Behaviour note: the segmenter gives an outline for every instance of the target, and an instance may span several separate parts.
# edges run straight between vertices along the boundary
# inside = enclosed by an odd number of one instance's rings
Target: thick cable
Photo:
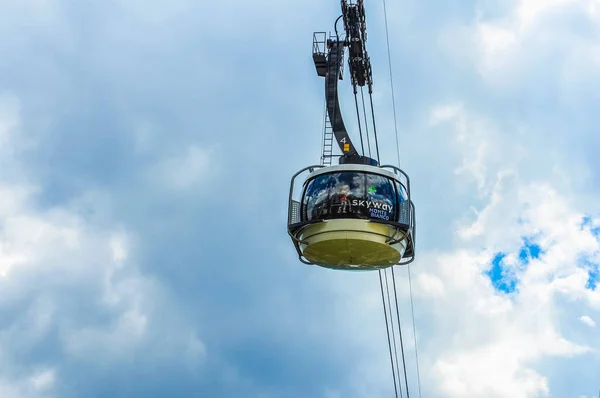
[[[377,136],[377,132],[375,119],[373,101],[372,97],[372,93],[370,92],[369,94],[370,98],[371,114],[372,112],[373,125],[374,137],[376,148],[377,158],[378,164],[381,164],[380,159],[379,149]]]
[[[381,274],[381,270],[378,271],[379,275],[380,285],[382,298],[382,302],[384,311],[384,315],[386,324],[386,328],[390,357],[392,372],[394,383],[395,397],[398,398],[398,394],[397,379],[394,366],[391,341],[390,339],[389,324],[387,315],[387,311],[385,302],[384,293],[383,282]]]
[[[385,275],[389,307],[390,309],[390,322],[388,320],[386,311],[382,280],[381,277],[381,271],[379,271],[381,290],[384,309],[384,314],[386,322],[386,329],[388,336],[388,343],[390,354],[390,358],[394,380],[394,385],[396,393],[398,397],[397,380],[400,384],[400,397],[402,397],[401,377],[398,362],[398,357],[393,320],[389,291],[388,279],[387,278],[387,272]],[[376,148],[377,160],[378,164],[381,164],[380,157],[374,108],[372,93],[372,85],[369,83],[369,96],[373,127],[374,139]],[[395,357],[396,361],[396,368],[398,371],[397,379],[394,369],[394,356],[392,353],[392,348],[389,337],[389,332],[390,324],[391,324]],[[406,373],[406,368],[404,360],[404,352],[402,348],[401,356],[402,355],[404,366],[404,371],[406,382],[407,384]],[[397,307],[397,297],[395,293],[396,309]],[[401,334],[400,333],[401,346],[403,347]],[[407,395],[408,393],[408,386],[407,388]]]
[[[356,85],[354,85],[354,94],[355,102],[359,132],[360,139],[361,145],[362,154],[364,157],[365,153],[364,150],[363,137],[361,125],[361,121],[358,102],[357,95]],[[365,118],[365,128],[367,122]]]
[[[421,398],[421,388],[420,377],[419,364],[417,344],[416,330],[415,321],[414,310],[412,290],[411,273],[410,268],[411,270],[411,266],[409,263],[407,266],[408,271],[409,287],[410,298],[412,318],[415,353],[417,373],[417,380],[418,384],[419,398]]]
[[[383,4],[386,38],[388,57],[388,61],[393,111],[394,125],[396,144],[398,168],[400,166],[400,154],[398,133],[395,98],[392,67],[391,54],[387,16],[387,11],[386,0],[382,0]],[[418,354],[414,310],[412,290],[412,284],[410,270],[410,263],[408,266],[409,287],[411,306],[411,311],[413,326],[413,331],[417,372],[419,398],[421,398],[421,390],[420,375]]]
[[[397,296],[394,268],[392,266],[391,270],[392,276],[392,280],[394,288],[395,305],[399,332],[401,349],[403,366],[404,373],[405,383],[407,398],[410,398],[409,393],[406,362],[405,359],[405,353],[403,343],[402,333],[401,326],[401,322],[399,312]]]
[[[342,14],[335,20],[334,25],[334,30],[336,34],[336,38],[339,42],[339,35],[337,27],[337,24],[342,17],[343,19],[343,14]]]
[[[367,142],[369,154],[369,157],[372,157],[371,153],[370,140],[368,128],[367,118],[366,111],[364,96],[364,91],[362,86],[361,88],[361,95],[362,99],[363,111],[365,123],[365,127]]]
[[[392,333],[392,337],[397,374],[398,381],[399,385],[400,397],[402,398],[402,380],[400,372],[400,368],[398,362],[398,353],[395,334],[394,323],[392,311],[392,307],[389,288],[387,269],[384,272],[387,297],[388,301],[388,306],[390,313],[390,321]],[[402,357],[404,354],[402,351]],[[401,334],[400,337],[401,340]]]
[[[392,68],[391,55],[388,26],[387,15],[386,0],[381,0],[383,1],[384,15],[385,26],[387,47],[390,82],[392,98],[393,116],[394,120],[395,134],[396,141],[397,155],[398,167],[400,167],[400,157],[399,144],[397,124],[396,109],[394,89]]]

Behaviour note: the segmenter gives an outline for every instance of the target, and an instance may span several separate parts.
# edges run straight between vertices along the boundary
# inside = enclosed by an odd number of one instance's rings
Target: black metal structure
[[[326,109],[327,114],[330,125],[337,142],[341,150],[344,155],[354,156],[359,155],[350,138],[344,123],[341,112],[338,95],[338,81],[343,79],[343,60],[345,48],[345,41],[341,41],[337,38],[321,39],[326,34],[323,32],[315,32],[313,36],[313,58],[318,75],[325,78],[325,87]]]
[[[371,94],[373,84],[371,63],[366,50],[366,18],[363,0],[358,0],[355,4],[342,0],[342,15],[345,32],[345,39],[340,38],[336,27],[336,35],[326,39],[325,32],[314,32],[313,37],[313,58],[318,75],[325,78],[325,86],[326,108],[330,125],[337,142],[344,156],[350,158],[343,163],[357,162],[361,164],[369,164],[373,162],[365,162],[358,159],[360,155],[351,140],[343,121],[338,98],[338,81],[343,79],[342,71],[343,67],[344,53],[347,46],[349,55],[348,59],[349,71],[355,96],[358,88],[367,85]],[[330,137],[329,142],[324,142],[324,152],[323,157],[331,156],[331,141]],[[324,140],[328,140],[327,135]]]

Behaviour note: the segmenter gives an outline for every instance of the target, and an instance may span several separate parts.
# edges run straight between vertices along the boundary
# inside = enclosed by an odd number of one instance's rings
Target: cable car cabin
[[[363,164],[341,164],[332,166],[312,166],[302,169],[292,177],[290,191],[288,217],[288,232],[293,241],[301,261],[307,264],[315,264],[328,268],[355,270],[381,269],[398,264],[407,264],[413,261],[414,251],[415,210],[410,197],[410,183],[407,174],[395,166],[379,166]],[[297,197],[295,196],[294,185],[298,176],[305,172],[309,173]]]
[[[399,264],[408,264],[414,260],[415,246],[415,212],[411,198],[409,177],[396,166],[379,166],[379,153],[376,135],[374,134],[378,160],[365,156],[363,146],[361,155],[352,143],[341,114],[338,91],[345,50],[349,46],[351,80],[356,102],[357,86],[368,86],[375,134],[375,120],[371,93],[373,83],[371,66],[365,47],[366,36],[364,7],[362,0],[355,3],[342,0],[342,15],[336,21],[343,17],[346,36],[342,41],[337,34],[327,39],[325,33],[313,35],[313,56],[318,75],[325,78],[326,115],[323,139],[322,161],[331,163],[334,141],[338,145],[342,154],[339,159],[339,165],[330,166],[320,165],[307,167],[296,173],[291,180],[288,215],[288,232],[297,250],[300,261],[329,268],[346,269],[380,269]],[[295,192],[297,177],[306,172],[304,179],[297,180],[299,189]],[[359,127],[362,148],[363,140],[362,132]],[[370,142],[367,134],[370,156]]]

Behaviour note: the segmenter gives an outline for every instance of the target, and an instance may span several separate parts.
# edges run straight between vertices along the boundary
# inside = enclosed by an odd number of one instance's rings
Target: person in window
[[[331,204],[337,208],[331,213],[336,214],[347,214],[351,210],[348,196],[350,193],[350,188],[348,184],[341,183],[336,186],[335,191],[331,198]]]
[[[356,206],[352,206],[352,201],[360,198],[360,192],[362,188],[360,174],[353,172],[344,172],[332,175],[332,178],[335,182],[331,199],[332,209],[332,216],[339,215],[339,217],[353,217],[357,216],[356,211]]]

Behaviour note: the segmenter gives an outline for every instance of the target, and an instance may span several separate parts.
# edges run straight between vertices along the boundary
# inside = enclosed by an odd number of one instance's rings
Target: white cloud
[[[187,189],[212,176],[214,172],[214,164],[210,164],[214,161],[210,150],[204,149],[195,145],[188,146],[183,154],[163,160],[158,166],[156,174],[161,182],[167,186],[177,189]]]
[[[588,0],[521,0],[516,8],[515,13],[520,28],[525,29],[536,22],[536,20],[542,17],[545,12],[550,12],[556,10],[560,10],[559,6],[568,5],[575,5],[586,6],[586,2],[588,4],[593,3]]]
[[[495,209],[490,213],[494,221],[484,221],[482,228],[485,232],[486,242],[502,251],[514,247],[513,240],[534,231],[542,235],[542,241],[548,241],[542,248],[548,252],[543,258],[530,264],[522,276],[518,289],[518,295],[514,300],[497,295],[482,272],[492,259],[484,250],[463,250],[440,257],[434,266],[427,267],[427,272],[441,275],[446,293],[444,301],[429,301],[436,309],[436,341],[446,335],[445,343],[439,345],[437,353],[427,352],[436,357],[432,378],[441,382],[440,395],[451,397],[485,396],[490,397],[528,397],[549,392],[547,376],[537,373],[535,363],[549,356],[570,356],[585,353],[591,349],[584,343],[569,342],[560,335],[560,328],[556,318],[556,302],[562,293],[576,300],[581,294],[598,295],[585,289],[587,275],[576,267],[576,254],[597,252],[588,233],[580,231],[572,210],[562,210],[560,202],[550,202],[546,205],[547,191],[526,188],[532,208],[520,214],[530,214],[529,221],[521,227],[521,234],[502,236],[515,221],[505,215],[503,209]],[[510,197],[503,196],[498,203],[507,202],[520,208]],[[551,207],[555,212],[546,212],[546,206]],[[567,225],[560,213],[566,213]],[[424,271],[416,267],[417,275]]]
[[[56,383],[57,370],[52,367],[46,367],[22,373],[25,373],[19,377],[7,378],[8,372],[0,378],[0,395],[4,398],[48,398],[56,396],[53,391]]]
[[[38,391],[42,391],[50,389],[54,386],[56,375],[56,371],[53,369],[46,369],[37,373],[30,377],[30,382],[34,390]]]
[[[113,261],[117,264],[121,264],[126,260],[128,255],[127,246],[127,240],[126,236],[122,233],[116,234],[110,238],[110,246],[112,253],[112,257]]]
[[[445,293],[444,284],[442,280],[438,276],[429,273],[423,272],[418,275],[417,282],[418,290],[422,293],[426,295],[434,296],[443,297]]]
[[[4,153],[7,149],[8,141],[12,132],[17,128],[20,114],[20,108],[17,99],[12,95],[4,93],[0,96],[0,150],[2,148]]]
[[[77,360],[97,363],[126,361],[141,352],[149,353],[147,346],[153,347],[152,352],[168,352],[172,355],[182,347],[186,347],[195,359],[204,357],[203,344],[190,324],[176,315],[165,297],[160,284],[151,277],[142,273],[138,263],[139,258],[132,254],[132,243],[136,239],[135,235],[115,222],[110,223],[106,220],[96,223],[85,217],[82,208],[100,209],[95,200],[103,195],[89,195],[85,193],[71,205],[44,207],[38,205],[41,188],[35,185],[20,185],[9,180],[7,174],[0,175],[0,308],[7,313],[16,312],[13,321],[0,329],[0,374],[20,363],[20,357],[54,333],[58,335],[65,353]],[[14,380],[0,381],[0,393],[2,397],[21,396],[28,397],[51,389],[60,382],[56,369],[43,369],[29,376],[28,381]],[[13,133],[21,126],[17,112],[6,112],[7,106],[0,107],[0,126],[4,126],[3,136],[11,139],[4,141],[3,151],[11,151],[19,137]],[[185,165],[196,177],[203,165],[194,161],[197,151],[190,151],[191,159]],[[11,162],[18,165],[19,158],[15,157]]]
[[[529,106],[533,104],[556,103],[574,106],[585,101],[582,92],[590,95],[597,91],[598,68],[600,64],[598,12],[598,2],[594,0],[517,0],[501,6],[493,2],[476,2],[477,15],[470,23],[458,25],[450,23],[439,32],[437,44],[442,51],[455,65],[477,73],[464,83],[471,84],[481,77],[489,90],[484,95],[492,94],[490,98],[510,98],[515,105]]]
[[[556,161],[535,147],[528,147],[510,127],[500,128],[493,119],[476,114],[465,105],[440,104],[428,113],[430,127],[444,128],[457,144],[447,149],[460,155],[455,158],[462,178],[456,182],[456,188],[472,193],[462,212],[454,215],[455,234],[452,247],[447,251],[419,252],[417,261],[412,267],[414,299],[418,319],[422,384],[429,395],[453,398],[554,396],[562,392],[552,389],[552,384],[563,379],[564,374],[547,370],[543,365],[557,357],[573,366],[584,366],[588,358],[600,349],[600,340],[591,335],[575,336],[568,333],[574,321],[564,321],[560,316],[567,306],[574,306],[575,310],[591,314],[600,310],[600,291],[587,290],[588,270],[580,259],[582,255],[600,264],[600,246],[592,231],[600,214],[594,214],[593,224],[581,229],[582,218],[595,208],[582,208],[573,191],[568,189],[570,181],[557,173],[553,167]],[[332,283],[336,290],[334,304],[355,296],[361,302],[345,304],[354,307],[345,314],[372,324],[372,328],[355,329],[347,322],[345,328],[356,333],[348,344],[358,344],[374,334],[385,340],[383,319],[377,319],[382,309],[377,284],[366,284],[371,277],[365,276],[360,287],[340,275],[342,288]],[[362,379],[353,383],[358,396],[385,394],[386,390],[374,392],[378,383],[391,385],[391,378],[383,369],[388,359],[374,356],[364,359],[381,367],[377,375],[367,372],[358,363],[354,371],[363,373]],[[486,272],[497,252],[506,253],[504,264],[517,278],[517,290],[512,295],[505,295],[495,290]],[[411,355],[411,337],[407,287],[404,276],[399,289],[407,353]],[[524,236],[532,238],[542,251],[541,256],[524,266],[519,258]],[[428,204],[420,204],[420,214],[428,214]],[[485,157],[478,154],[476,148],[485,147]],[[439,167],[454,167],[447,163]]]
[[[448,105],[444,105],[438,106],[432,109],[429,116],[429,126],[435,126],[445,121],[451,120],[457,118],[457,125],[462,125],[463,121],[460,117],[464,106],[460,104]]]
[[[594,40],[593,35],[584,35],[577,32],[578,25],[569,24],[569,17],[580,15],[579,25],[584,23],[583,17],[597,30],[596,16],[597,0],[518,0],[517,5],[509,15],[495,19],[481,18],[474,26],[473,33],[481,55],[476,57],[481,72],[490,82],[497,83],[497,88],[507,84],[518,84],[528,77],[535,77],[535,73],[545,73],[549,70],[556,70],[559,74],[553,84],[558,84],[565,87],[572,84],[585,85],[585,79],[597,74],[598,58],[596,54],[600,42]]]
[[[202,343],[198,338],[188,343],[189,325],[178,325],[162,322],[155,308],[168,308],[158,284],[150,278],[141,274],[132,263],[128,250],[125,236],[121,230],[107,233],[96,230],[74,214],[55,210],[47,214],[25,208],[0,219],[4,226],[0,232],[0,247],[5,248],[0,254],[0,264],[4,264],[0,303],[9,309],[15,295],[38,303],[21,316],[21,320],[14,323],[6,337],[10,339],[12,348],[22,346],[24,350],[28,343],[42,339],[53,328],[58,328],[66,352],[76,358],[87,361],[126,361],[149,344],[161,344],[164,350],[170,350],[172,344],[188,345],[196,357],[203,356]],[[88,324],[79,318],[78,314],[65,309],[61,296],[73,295],[73,299],[80,300],[77,296],[85,291],[90,296],[83,301],[97,310],[111,314],[109,322]],[[149,330],[150,322],[154,326]]]
[[[82,329],[68,329],[64,331],[63,341],[67,352],[76,357],[86,360],[118,362],[129,358],[142,347],[147,331],[146,329],[148,320],[146,315],[134,308],[128,310],[120,315],[114,324],[103,330],[95,327],[86,327]]]
[[[595,327],[596,325],[595,321],[588,316],[586,316],[584,315],[579,318],[580,321],[585,324],[591,327]]]
[[[550,169],[536,178],[522,167],[534,157],[538,162],[537,153],[523,149],[521,155],[510,150],[513,135],[494,131],[493,125],[486,129],[479,128],[464,106],[461,111],[445,112],[452,118],[461,120],[453,126],[457,142],[463,142],[466,134],[470,145],[461,146],[467,166],[458,170],[476,177],[478,194],[485,196],[487,203],[471,217],[457,221],[457,249],[420,262],[413,268],[418,282],[436,275],[443,283],[434,292],[444,291],[443,300],[438,299],[439,293],[424,294],[418,306],[434,306],[432,326],[437,332],[432,336],[427,334],[427,356],[433,364],[432,371],[424,376],[439,383],[438,395],[450,397],[520,397],[539,396],[550,393],[549,375],[540,373],[536,364],[554,356],[577,356],[600,348],[585,341],[570,341],[562,336],[557,312],[563,298],[576,302],[578,308],[590,310],[596,308],[600,293],[586,289],[587,271],[577,259],[582,255],[597,259],[600,249],[597,239],[587,227],[582,230],[580,226],[585,213],[573,207],[571,199],[559,193],[550,181],[555,177]],[[515,297],[503,296],[495,291],[484,271],[488,269],[495,252],[508,253],[508,261],[504,264],[511,266],[519,280]],[[544,253],[522,270],[516,258],[524,237],[534,237]],[[480,156],[475,149],[483,142],[493,149],[488,156]],[[494,152],[502,153],[507,162],[499,162]],[[427,284],[421,283],[421,289],[427,293]],[[452,109],[450,105],[434,109]],[[434,110],[432,114],[444,113]]]
[[[206,347],[204,343],[194,334],[190,334],[188,342],[187,350],[187,354],[194,358],[201,358],[205,356],[206,352]]]

